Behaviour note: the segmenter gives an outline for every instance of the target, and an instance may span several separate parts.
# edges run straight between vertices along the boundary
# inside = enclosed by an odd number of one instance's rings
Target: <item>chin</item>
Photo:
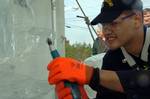
[[[115,50],[121,47],[120,45],[114,44],[109,45],[111,44],[106,45],[110,48],[108,49]]]

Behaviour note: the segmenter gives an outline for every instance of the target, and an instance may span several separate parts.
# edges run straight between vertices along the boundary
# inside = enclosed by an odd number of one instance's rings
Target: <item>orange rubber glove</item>
[[[50,72],[49,73],[48,78],[48,82],[51,84],[57,84],[58,82],[66,80],[71,82],[75,82],[82,85],[83,84],[88,84],[90,81],[91,77],[93,73],[93,69],[92,67],[88,66],[85,64],[71,58],[68,58],[58,57],[48,64],[48,67],[47,67]]]
[[[59,82],[58,84],[57,82],[55,89],[58,99],[73,99],[71,92],[71,89],[67,87],[64,86],[64,82]],[[86,91],[85,91],[83,86],[79,86],[79,88],[81,95],[81,99],[88,99],[88,97],[86,93]]]

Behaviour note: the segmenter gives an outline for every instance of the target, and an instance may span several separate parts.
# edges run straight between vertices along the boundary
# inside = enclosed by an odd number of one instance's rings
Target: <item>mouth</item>
[[[106,36],[105,39],[106,42],[112,43],[112,41],[113,41],[118,37],[114,35],[108,35],[110,36]]]

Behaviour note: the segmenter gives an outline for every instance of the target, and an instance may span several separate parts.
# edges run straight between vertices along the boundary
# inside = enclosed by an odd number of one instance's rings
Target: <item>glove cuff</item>
[[[92,89],[98,91],[100,83],[100,77],[99,68],[94,68],[92,77],[90,82],[89,85]]]

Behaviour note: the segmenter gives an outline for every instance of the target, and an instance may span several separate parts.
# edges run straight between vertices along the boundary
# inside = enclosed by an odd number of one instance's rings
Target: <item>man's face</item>
[[[145,9],[144,14],[144,24],[148,26],[150,26],[150,10],[146,11]]]
[[[99,28],[98,28],[96,32],[98,37],[101,37],[101,33],[102,33]]]
[[[111,23],[102,24],[103,28],[103,30],[105,41],[108,47],[113,50],[114,49],[116,49],[122,46],[130,46],[130,45],[133,40],[135,36],[135,30],[137,27],[136,28],[134,19],[135,13],[122,13],[118,18]]]

